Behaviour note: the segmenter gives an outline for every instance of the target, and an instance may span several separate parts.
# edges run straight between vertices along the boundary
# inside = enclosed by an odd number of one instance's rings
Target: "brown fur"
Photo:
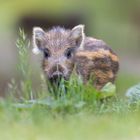
[[[84,78],[82,79],[87,79],[84,81],[88,81],[91,76],[89,75],[92,75],[94,79],[94,83],[93,84],[97,89],[101,89],[107,82],[111,82],[114,83],[119,67],[119,60],[117,56],[102,40],[98,40],[93,38],[89,38],[87,37],[85,41],[84,50],[80,51],[77,51],[75,59],[77,68],[77,72]]]
[[[96,58],[100,58],[109,57],[114,61],[118,62],[118,57],[110,52],[109,50],[99,49],[99,50],[95,52],[87,51],[82,51],[77,53],[77,56],[85,56],[90,60],[95,60]]]

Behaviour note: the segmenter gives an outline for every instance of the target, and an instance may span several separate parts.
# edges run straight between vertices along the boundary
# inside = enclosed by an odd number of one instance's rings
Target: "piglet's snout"
[[[55,64],[57,65],[53,66],[50,74],[50,78],[57,77],[64,77],[64,68],[59,64]]]

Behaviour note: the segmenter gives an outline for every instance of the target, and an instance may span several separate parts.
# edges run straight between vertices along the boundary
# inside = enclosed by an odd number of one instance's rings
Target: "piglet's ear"
[[[38,27],[34,27],[33,30],[33,50],[32,50],[34,54],[38,54],[40,51],[42,47],[42,41],[44,40],[45,34],[44,30],[42,28]]]
[[[71,31],[70,36],[72,39],[73,40],[74,40],[76,45],[79,49],[83,49],[84,41],[85,37],[84,30],[84,25],[77,25],[79,26],[75,26]]]

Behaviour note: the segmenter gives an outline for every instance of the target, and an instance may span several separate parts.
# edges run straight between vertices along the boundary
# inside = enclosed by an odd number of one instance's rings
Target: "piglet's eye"
[[[51,53],[50,52],[46,47],[43,51],[45,59],[46,58],[47,58],[51,56]]]
[[[72,57],[74,50],[74,48],[69,48],[65,51],[65,55],[68,59]]]

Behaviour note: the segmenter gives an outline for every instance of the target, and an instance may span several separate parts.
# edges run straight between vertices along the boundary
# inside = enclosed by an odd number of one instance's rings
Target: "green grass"
[[[64,140],[66,139],[71,140],[71,139],[75,140],[79,139],[83,140],[88,139],[104,139],[125,140],[125,139],[129,140],[138,139],[140,135],[140,125],[139,120],[140,114],[138,105],[134,110],[133,106],[131,109],[128,104],[121,101],[112,102],[108,104],[103,104],[95,107],[95,108],[88,106],[84,109],[79,109],[76,111],[65,109],[64,110],[65,106],[59,107],[50,108],[46,105],[34,105],[30,108],[17,108],[13,106],[11,102],[5,102],[1,101],[0,110],[0,135],[1,139],[12,140],[43,140],[47,139],[52,140]]]
[[[40,87],[36,90],[34,90],[31,78],[32,76],[32,71],[30,67],[28,59],[29,60],[28,51],[30,44],[22,30],[20,30],[19,37],[17,41],[17,47],[19,54],[19,62],[17,65],[17,71],[22,79],[18,82],[14,79],[8,84],[7,97],[0,100],[0,139],[5,140],[86,140],[84,139],[91,140],[95,139],[98,140],[106,140],[110,139],[117,140],[138,140],[140,136],[140,124],[139,120],[140,114],[140,102],[138,101],[131,104],[126,98],[120,98],[116,96],[100,101],[101,95],[109,93],[114,94],[114,85],[108,86],[101,92],[96,91],[90,84],[90,83],[83,87],[81,80],[73,77],[70,80],[67,84],[68,93],[64,95],[63,80],[62,85],[58,92],[58,96],[51,95],[47,90],[45,81],[44,77],[40,77],[41,83]]]

